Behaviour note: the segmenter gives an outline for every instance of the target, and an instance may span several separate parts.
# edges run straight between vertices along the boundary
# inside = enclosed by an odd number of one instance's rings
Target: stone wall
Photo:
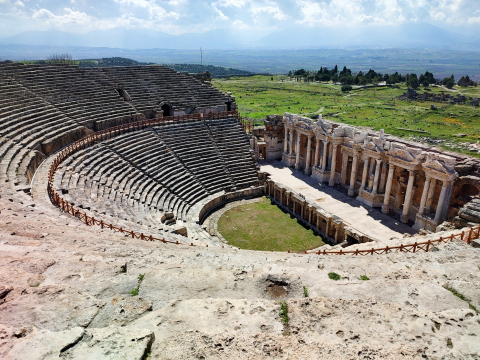
[[[323,237],[325,241],[331,244],[344,244],[345,246],[357,243],[369,242],[373,240],[365,234],[355,229],[352,225],[347,223],[342,219],[306,200],[304,196],[288,188],[269,179],[266,184],[266,195],[281,208],[285,210],[298,219],[303,224],[307,227],[312,229]]]

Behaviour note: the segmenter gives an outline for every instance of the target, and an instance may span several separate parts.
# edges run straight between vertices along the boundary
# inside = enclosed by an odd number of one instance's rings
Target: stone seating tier
[[[197,121],[190,123],[160,125],[129,133],[122,134],[75,153],[63,162],[56,174],[55,185],[57,191],[64,193],[68,201],[90,211],[95,217],[99,216],[112,223],[117,216],[125,223],[135,224],[139,231],[166,231],[170,227],[158,221],[167,213],[174,215],[168,222],[186,223],[189,209],[211,195],[236,188],[255,185],[259,179],[249,149],[249,145],[240,126],[234,126],[237,120],[225,119],[218,120]],[[232,131],[237,134],[221,135],[221,131]],[[211,127],[217,126],[215,134],[211,134]]]

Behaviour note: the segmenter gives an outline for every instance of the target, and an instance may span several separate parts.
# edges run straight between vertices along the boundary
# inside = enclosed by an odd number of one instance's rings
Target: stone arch
[[[173,116],[173,110],[172,106],[168,103],[166,102],[164,102],[160,104],[160,107],[163,112],[163,116],[165,117],[169,116]]]
[[[466,192],[465,194],[471,196],[478,195],[480,192],[480,177],[470,176],[464,176],[459,178],[456,182],[455,186],[457,190],[456,193],[458,195],[462,194],[462,190]],[[473,193],[475,188],[478,191],[475,193]]]
[[[480,177],[470,176],[462,176],[455,182],[455,186],[453,196],[452,206],[456,207],[460,207],[471,200],[474,197],[480,195]]]

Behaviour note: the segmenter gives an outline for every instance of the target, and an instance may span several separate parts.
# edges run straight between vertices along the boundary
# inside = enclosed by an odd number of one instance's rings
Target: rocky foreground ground
[[[480,309],[480,251],[463,242],[452,242],[438,246],[429,253],[378,255],[361,257],[305,255],[180,246],[136,240],[98,228],[89,227],[72,217],[62,214],[37,193],[34,206],[23,205],[7,193],[2,193],[0,200],[0,359],[189,359],[476,359],[480,359],[480,316],[475,309]],[[341,276],[340,280],[331,280],[328,274],[333,272]],[[448,289],[454,290],[463,297],[456,296]]]

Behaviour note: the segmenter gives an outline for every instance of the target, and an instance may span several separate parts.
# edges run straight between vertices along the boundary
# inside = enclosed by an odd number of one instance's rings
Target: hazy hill
[[[420,24],[410,23],[399,26],[369,26],[354,28],[350,27],[338,28],[309,28],[296,26],[284,27],[280,30],[269,34],[260,32],[219,29],[201,33],[190,33],[177,36],[158,31],[143,29],[131,29],[119,28],[102,31],[98,30],[79,35],[58,31],[31,31],[8,37],[0,38],[0,44],[10,44],[56,46],[77,46],[100,47],[131,49],[150,49],[154,48],[169,49],[197,49],[201,47],[206,49],[283,48],[304,48],[387,47],[429,48],[463,50],[480,50],[480,32],[474,33],[463,32],[457,33],[428,24]]]

